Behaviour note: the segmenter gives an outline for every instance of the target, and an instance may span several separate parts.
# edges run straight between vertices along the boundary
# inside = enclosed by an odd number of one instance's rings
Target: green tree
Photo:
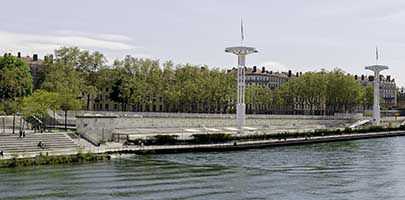
[[[310,114],[314,114],[314,110],[325,110],[330,114],[337,112],[351,112],[355,106],[360,105],[364,102],[365,89],[361,84],[350,75],[346,75],[341,69],[335,69],[334,71],[328,72],[324,71],[318,72],[309,72],[299,77],[290,79],[288,82],[275,91],[277,102],[279,105],[288,110],[293,110],[298,112],[302,112],[308,110]]]
[[[246,87],[246,103],[247,105],[251,105],[251,107],[249,111],[251,113],[256,114],[257,110],[262,110],[263,105],[266,109],[269,109],[269,106],[272,104],[273,100],[272,94],[270,90],[270,89],[267,88],[263,86],[253,85]]]
[[[84,84],[82,77],[78,71],[73,67],[71,63],[66,63],[60,60],[56,60],[56,61],[48,66],[49,68],[48,74],[46,75],[44,83],[42,85],[42,89],[50,92],[54,92],[60,94],[60,107],[65,113],[65,130],[67,123],[67,114],[68,110],[76,110],[80,109],[83,102],[82,97],[81,88]]]
[[[9,98],[13,99],[13,98],[26,96],[31,94],[32,90],[32,78],[30,72],[29,66],[25,62],[20,59],[6,53],[3,57],[0,57],[0,85],[1,97],[8,99]]]
[[[61,95],[58,93],[54,92],[50,92],[43,90],[37,90],[30,96],[24,97],[23,101],[22,102],[22,113],[26,116],[38,116],[43,117],[47,116],[47,113],[48,109],[55,110],[60,109],[61,107]]]
[[[90,52],[86,50],[81,50],[77,47],[63,47],[56,50],[55,51],[56,60],[63,62],[64,64],[73,66],[77,71],[79,71],[85,84],[80,88],[82,93],[86,100],[86,110],[90,109],[90,101],[94,99],[98,92],[96,87],[97,81],[97,72],[100,67],[104,66],[107,60],[103,54],[97,51],[93,52]]]
[[[6,99],[3,106],[5,107],[6,113],[13,113],[13,134],[15,129],[15,116],[19,109],[20,98],[31,94],[32,90],[32,80],[29,67],[24,61],[9,54],[6,54],[2,57],[0,57],[0,98]]]

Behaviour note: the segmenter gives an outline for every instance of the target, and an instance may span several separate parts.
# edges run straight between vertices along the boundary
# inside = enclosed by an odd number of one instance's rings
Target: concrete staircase
[[[9,156],[12,155],[34,156],[40,154],[40,153],[44,154],[49,153],[53,155],[64,154],[69,154],[77,152],[79,148],[78,144],[73,141],[66,133],[34,133],[32,134],[27,134],[25,138],[19,138],[18,135],[12,135],[0,136],[0,148],[4,153],[4,154]],[[47,146],[43,149],[37,146],[40,141]]]

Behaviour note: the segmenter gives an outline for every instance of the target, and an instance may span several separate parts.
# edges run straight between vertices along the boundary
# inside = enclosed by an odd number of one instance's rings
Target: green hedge
[[[219,143],[233,141],[260,140],[276,139],[281,140],[292,138],[306,137],[308,138],[313,137],[326,136],[346,134],[353,134],[373,132],[393,131],[400,130],[405,130],[405,126],[404,125],[397,127],[390,127],[386,128],[379,126],[371,126],[355,129],[348,128],[342,129],[317,129],[313,131],[301,132],[291,132],[254,134],[244,135],[246,134],[233,135],[229,133],[221,133],[199,134],[192,134],[193,139],[190,141],[179,141],[177,135],[157,135],[150,139],[146,140],[142,140],[145,145],[153,145],[176,144],[198,144],[215,143]]]
[[[178,136],[179,135],[155,135],[153,138],[155,144],[162,144],[160,145],[169,144],[175,144],[177,140]]]
[[[224,142],[229,141],[233,139],[234,139],[231,134],[227,133],[213,133],[211,134],[194,134],[192,135],[193,139],[192,142],[197,143],[209,143]]]

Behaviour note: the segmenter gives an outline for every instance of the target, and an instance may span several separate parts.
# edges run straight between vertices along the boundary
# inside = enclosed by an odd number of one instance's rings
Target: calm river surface
[[[385,138],[299,146],[292,146],[229,152],[205,153],[189,153],[164,155],[136,156],[89,164],[73,165],[45,166],[8,169],[0,169],[0,199],[124,199],[292,199],[296,200],[307,199],[385,199],[405,199],[405,137]]]

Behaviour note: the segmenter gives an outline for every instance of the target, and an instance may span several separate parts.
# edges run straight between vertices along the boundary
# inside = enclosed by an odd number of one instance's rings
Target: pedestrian
[[[19,138],[22,138],[22,130],[19,130]]]
[[[23,130],[22,132],[22,136],[24,139],[26,135],[25,134],[25,130]]]
[[[4,155],[4,154],[3,150],[0,150],[0,156],[3,157]]]

